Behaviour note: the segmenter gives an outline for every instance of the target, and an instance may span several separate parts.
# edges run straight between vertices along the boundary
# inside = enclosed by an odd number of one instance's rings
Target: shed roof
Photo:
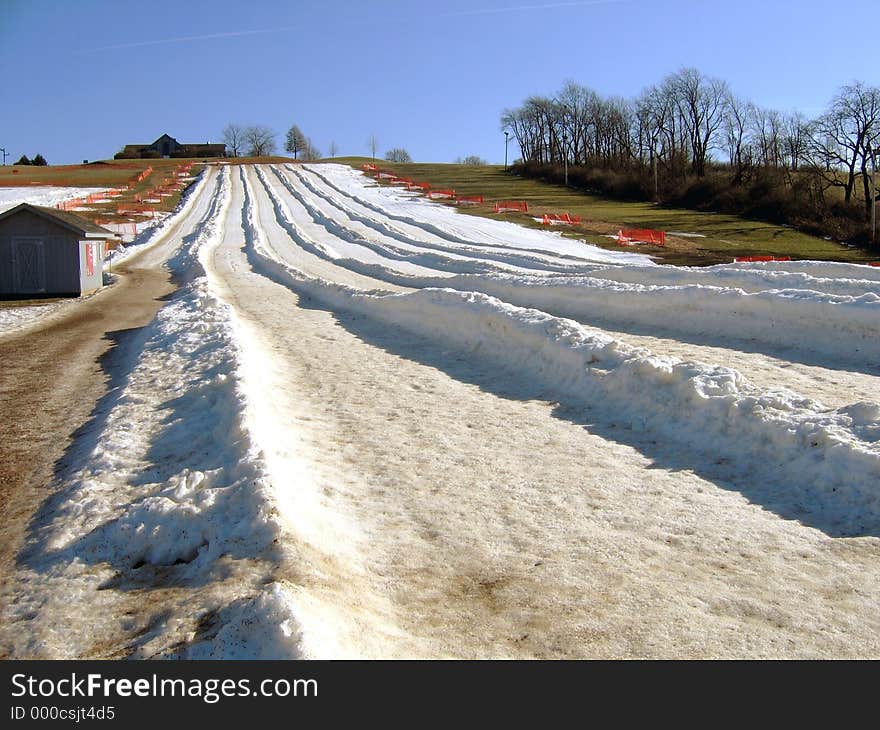
[[[28,211],[34,214],[49,220],[85,238],[106,239],[111,239],[116,236],[113,232],[69,211],[62,211],[57,209],[34,205],[27,203],[22,203],[0,214],[0,221],[24,211]]]

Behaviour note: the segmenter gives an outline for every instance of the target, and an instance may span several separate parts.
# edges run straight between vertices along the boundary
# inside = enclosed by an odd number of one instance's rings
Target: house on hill
[[[114,239],[114,233],[70,212],[23,203],[0,214],[0,298],[34,298],[52,296],[80,296],[100,289],[103,282],[102,271],[107,242]]]
[[[182,144],[168,134],[164,134],[151,144],[145,145],[125,145],[123,149],[114,156],[115,159],[142,159],[207,157],[226,157],[226,144]]]

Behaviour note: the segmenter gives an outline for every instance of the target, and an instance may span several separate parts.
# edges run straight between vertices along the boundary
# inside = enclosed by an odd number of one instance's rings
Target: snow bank
[[[44,613],[58,602],[44,600],[46,595],[66,595],[74,585],[86,601],[78,610],[88,612],[92,594],[82,588],[84,566],[97,566],[96,580],[102,577],[102,565],[135,582],[144,571],[172,570],[177,585],[211,582],[221,561],[274,562],[283,526],[263,455],[248,425],[249,406],[241,384],[241,356],[232,309],[212,294],[199,258],[222,240],[223,224],[230,204],[229,172],[223,172],[206,215],[169,265],[186,283],[143,332],[143,346],[105,412],[93,422],[94,432],[79,439],[75,465],[64,480],[49,523],[43,529],[31,562],[40,572],[40,587],[22,601],[19,612],[31,612],[64,636],[53,636],[55,656],[80,656],[83,637],[70,636],[68,622]],[[299,657],[299,631],[282,587],[257,584],[238,586],[226,606],[203,607],[219,616],[213,636],[200,638],[184,656],[222,658]],[[92,618],[80,614],[81,630],[88,633]],[[20,653],[33,656],[33,646]]]
[[[515,304],[585,321],[630,324],[688,336],[741,339],[762,342],[776,350],[781,348],[820,354],[836,361],[870,365],[880,360],[880,293],[866,293],[859,295],[835,295],[800,289],[767,290],[749,293],[738,288],[699,285],[667,286],[617,282],[591,277],[456,277],[445,281],[444,286],[486,293]]]
[[[629,428],[698,452],[705,463],[727,463],[715,471],[724,471],[733,479],[764,480],[768,501],[776,501],[834,534],[880,534],[880,447],[877,405],[865,403],[834,411],[787,391],[762,392],[735,370],[651,355],[645,350],[629,347],[606,334],[538,310],[518,307],[481,293],[431,288],[401,295],[366,292],[308,277],[273,258],[253,220],[250,202],[246,199],[248,253],[255,266],[274,279],[333,308],[358,312],[395,326],[425,335],[542,383],[550,393],[570,404],[599,406],[625,422]]]
[[[192,644],[181,653],[180,658],[191,660],[270,660],[302,658],[301,646],[302,636],[288,596],[283,587],[278,584],[273,584],[255,597],[238,599],[219,611],[215,626],[209,635]]]

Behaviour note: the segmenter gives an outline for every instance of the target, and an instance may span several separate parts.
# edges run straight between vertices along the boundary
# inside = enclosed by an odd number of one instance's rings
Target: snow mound
[[[600,404],[618,414],[627,428],[695,450],[708,462],[727,463],[726,473],[733,481],[763,479],[766,490],[807,521],[837,534],[880,534],[880,446],[870,436],[880,424],[870,403],[836,411],[786,390],[763,392],[733,369],[651,355],[647,350],[627,346],[604,333],[536,309],[522,308],[482,293],[449,289],[427,289],[401,294],[363,291],[309,277],[273,258],[254,222],[246,199],[248,252],[254,265],[269,277],[333,308],[357,312],[434,339],[541,382],[554,397],[578,407]],[[856,305],[877,306],[873,297]],[[742,452],[752,456],[744,463]]]
[[[275,583],[254,597],[238,599],[219,611],[209,636],[196,641],[183,652],[180,658],[194,660],[285,660],[302,658],[301,648],[302,636],[300,627],[291,607],[291,600],[282,586]]]

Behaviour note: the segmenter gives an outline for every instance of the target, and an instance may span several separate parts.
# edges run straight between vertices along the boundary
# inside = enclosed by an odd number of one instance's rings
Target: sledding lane
[[[253,251],[257,238],[308,275],[374,288],[383,283],[297,252],[253,175],[245,173],[248,192],[233,169],[233,196],[222,239],[207,267],[213,288],[235,309],[252,365],[243,372],[275,488],[284,496],[297,558],[276,574],[294,599],[307,656],[547,657],[877,656],[880,631],[874,608],[880,595],[877,539],[837,540],[751,503],[680,446],[654,444],[627,430],[601,403],[586,411],[560,407],[524,371],[519,378],[422,335],[325,305],[261,274]],[[242,210],[252,200],[255,231]]]
[[[683,326],[672,313],[668,319],[666,330],[639,323],[646,315],[656,319],[656,311],[640,312],[637,303],[624,310],[626,319],[618,320],[594,311],[580,316],[565,299],[554,301],[552,291],[538,303],[537,308],[603,329],[624,342],[647,349],[656,354],[723,365],[738,370],[765,390],[788,389],[816,400],[831,409],[862,401],[876,402],[880,388],[880,365],[865,364],[862,371],[851,369],[846,361],[849,353],[839,353],[844,362],[837,366],[823,364],[831,358],[799,352],[793,347],[767,345],[747,338],[723,337],[709,330],[692,330],[689,337],[676,337],[675,328]],[[866,295],[880,287],[880,282],[852,277],[875,275],[868,267],[842,267],[842,279],[828,279],[835,267],[783,264],[789,269],[778,272],[731,267],[704,271],[667,267],[580,265],[571,279],[578,283],[577,272],[584,268],[613,281],[672,285],[681,280],[691,287],[702,282],[716,287],[733,285],[754,291],[799,283],[809,291],[826,288],[828,294]],[[294,218],[317,240],[329,241],[334,250],[339,250],[338,239],[286,189],[308,180],[308,187],[302,187],[301,195],[310,195],[314,205],[320,207],[320,218],[334,218],[339,228],[354,231],[355,235],[380,239],[379,233],[351,221],[345,211],[350,209],[407,235],[410,249],[415,256],[421,238],[428,242],[424,253],[433,255],[442,240],[438,235],[395,220],[381,220],[381,206],[367,207],[357,202],[359,195],[343,196],[313,167],[303,172],[289,165],[281,180],[264,168],[262,178],[287,203]],[[449,270],[436,269],[432,275],[408,278],[396,264],[369,256],[362,259],[341,257],[337,269],[365,269],[364,264],[371,266],[371,281],[356,286],[405,290],[420,286],[448,286],[489,293],[509,302],[533,307],[534,292],[503,279],[500,284],[490,277],[469,276],[449,278]],[[535,267],[544,259],[528,252],[506,249],[520,260],[527,257]],[[468,272],[467,260],[452,261],[453,271]],[[548,269],[545,273],[561,280],[558,271]],[[333,204],[334,191],[342,200]],[[697,320],[692,313],[684,322]],[[699,299],[694,299],[694,308],[699,307]],[[461,252],[472,250],[462,245]]]

